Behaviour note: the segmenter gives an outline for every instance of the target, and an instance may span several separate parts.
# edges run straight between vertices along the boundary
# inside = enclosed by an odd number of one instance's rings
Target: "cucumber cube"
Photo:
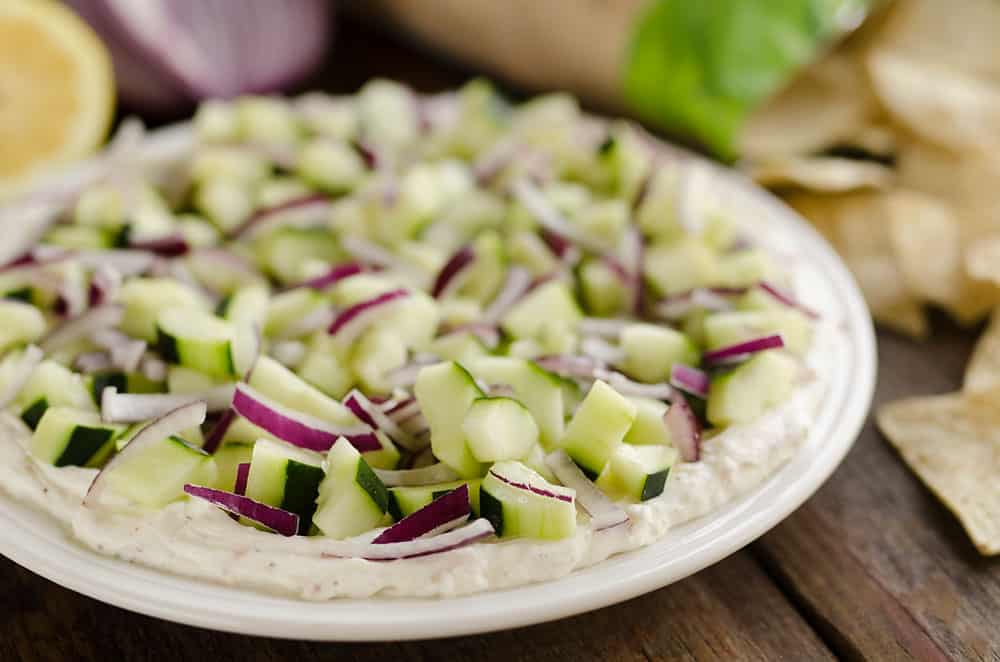
[[[340,539],[357,535],[373,529],[382,522],[388,507],[388,490],[353,446],[346,439],[340,438],[330,450],[325,461],[326,476],[319,486],[317,502],[318,506],[312,520],[322,533],[328,537]]]
[[[124,426],[103,423],[96,413],[69,408],[52,406],[46,409],[39,421],[30,441],[30,453],[37,459],[58,467],[69,466],[99,466],[113,449],[113,440],[124,430]]]
[[[765,410],[787,398],[793,387],[799,370],[798,361],[781,350],[769,350],[758,353],[732,370],[713,377],[710,384],[706,418],[714,426],[721,427],[733,424],[749,422],[758,418]]]
[[[635,445],[673,445],[669,430],[664,423],[663,417],[669,407],[664,401],[647,398],[633,397],[628,399],[636,406],[636,417],[624,438],[625,443]]]
[[[493,525],[497,536],[505,538],[520,537],[555,540],[572,536],[576,529],[575,490],[552,484],[519,462],[502,462],[494,465],[483,480],[480,489],[479,504],[481,516],[489,520]]]
[[[655,244],[647,251],[644,262],[644,276],[656,292],[662,295],[678,294],[699,287],[709,286],[715,283],[718,269],[717,258],[712,249],[696,237],[685,237],[666,244]]]
[[[307,534],[310,528],[320,484],[324,477],[322,455],[281,442],[263,439],[254,443],[246,492],[246,496],[266,504],[299,514],[299,534]]]
[[[698,350],[688,337],[679,331],[666,327],[649,324],[633,324],[625,328],[620,335],[620,344],[625,356],[622,369],[637,380],[645,382],[657,382],[669,380],[672,366],[676,363],[691,365],[697,365],[700,359]]]
[[[474,401],[466,414],[462,426],[471,453],[479,462],[491,462],[521,459],[538,443],[538,427],[529,410],[517,400],[505,397],[484,397]]]
[[[507,313],[501,322],[501,326],[505,332],[516,338],[532,337],[538,334],[546,322],[565,322],[569,328],[574,328],[583,316],[568,286],[561,281],[551,281],[540,286],[528,294]]]
[[[484,396],[473,378],[465,368],[454,362],[446,362],[422,368],[413,389],[430,429],[432,451],[437,458],[455,470],[461,477],[472,478],[482,476],[483,466],[472,454],[467,444],[463,423],[467,412],[475,400]]]
[[[612,496],[638,502],[652,499],[662,493],[671,468],[677,461],[679,453],[670,446],[640,446],[622,445],[612,455],[607,465],[596,481],[597,486]]]
[[[622,443],[624,437],[634,421],[636,414],[636,405],[620,394],[603,381],[597,380],[593,385],[567,427],[560,444],[585,473],[595,478],[603,469],[609,458]]]
[[[786,348],[795,354],[802,355],[808,350],[812,334],[812,323],[804,314],[797,310],[788,307],[779,309],[729,312],[716,313],[706,316],[704,323],[705,340],[707,349],[715,349],[770,334],[781,334]]]

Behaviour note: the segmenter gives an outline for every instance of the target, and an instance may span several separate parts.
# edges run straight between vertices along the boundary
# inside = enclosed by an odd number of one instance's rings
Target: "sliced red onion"
[[[92,374],[98,372],[109,370],[114,366],[111,359],[107,352],[99,351],[82,353],[73,359],[73,369],[84,374]]]
[[[379,406],[373,403],[362,393],[353,388],[344,399],[343,404],[349,409],[361,420],[375,429],[383,432],[392,440],[410,451],[422,450],[426,445],[401,427],[391,418],[383,412]]]
[[[671,370],[670,381],[671,385],[690,394],[703,399],[707,398],[709,385],[709,376],[703,371],[683,364],[677,363],[672,366]]]
[[[71,258],[76,260],[84,267],[95,269],[102,265],[115,268],[122,276],[126,277],[139,275],[149,270],[159,258],[153,253],[148,251],[124,249],[120,250],[81,250],[73,253]]]
[[[183,489],[189,495],[206,501],[221,508],[231,514],[251,520],[279,534],[290,537],[297,534],[299,525],[299,516],[294,513],[256,501],[241,494],[189,484],[186,484]]]
[[[156,356],[147,353],[140,362],[140,371],[148,380],[156,382],[161,382],[165,380],[167,375],[167,364]]]
[[[290,340],[276,341],[271,345],[269,353],[276,360],[286,366],[292,368],[299,366],[302,362],[306,355],[307,351],[305,344],[300,341]]]
[[[352,549],[345,547],[343,554],[324,552],[322,556],[341,558],[361,558],[371,561],[390,561],[421,557],[451,551],[485,539],[495,534],[493,527],[487,520],[481,518],[461,527],[436,536],[419,538],[411,541],[381,544],[368,544]]]
[[[205,442],[202,447],[208,454],[214,454],[219,447],[230,427],[237,417],[236,412],[231,408],[222,413],[205,438]]]
[[[345,236],[341,238],[341,246],[353,258],[364,263],[388,270],[405,274],[408,278],[412,278],[413,285],[421,289],[427,289],[429,279],[428,274],[418,269],[411,263],[375,243],[359,237]]]
[[[447,482],[459,479],[458,475],[448,466],[441,462],[416,469],[389,470],[373,468],[374,472],[387,487],[402,486],[421,486]]]
[[[670,384],[665,382],[650,384],[635,382],[619,372],[603,369],[598,369],[594,371],[593,377],[604,381],[622,395],[648,398],[669,401],[673,401],[681,397]]]
[[[90,305],[95,307],[108,303],[113,300],[123,280],[121,273],[112,266],[103,264],[95,268],[91,279],[89,293],[89,301]]]
[[[351,141],[351,145],[361,158],[368,170],[376,170],[384,168],[388,165],[386,155],[380,151],[378,147],[369,141],[358,139]]]
[[[746,288],[699,288],[667,297],[659,301],[653,310],[659,317],[669,320],[676,320],[682,318],[695,309],[703,309],[717,312],[726,311],[732,309],[732,297],[741,295],[746,292]]]
[[[524,148],[520,145],[510,140],[504,140],[498,142],[477,159],[472,168],[474,177],[480,186],[489,186],[514,160]]]
[[[68,320],[48,334],[40,344],[43,350],[49,353],[65,346],[81,338],[90,336],[95,331],[116,326],[121,323],[124,316],[124,308],[116,304],[108,304],[97,308],[92,309],[78,317]]]
[[[383,531],[373,540],[371,544],[385,544],[411,541],[422,537],[436,535],[460,526],[468,520],[471,510],[468,484],[462,484],[406,517]]]
[[[0,263],[12,266],[35,246],[51,225],[55,223],[69,201],[69,195],[54,195],[49,199],[25,199],[3,207],[0,211],[0,227],[5,228],[4,241],[0,243]]]
[[[576,491],[576,502],[590,515],[592,527],[598,531],[617,526],[629,521],[627,512],[615,503],[591,481],[563,450],[559,449],[546,456],[545,463],[562,484]]]
[[[126,372],[133,372],[138,368],[147,348],[147,342],[140,340],[136,340],[115,329],[107,328],[95,331],[91,336],[91,340],[98,346],[109,351],[112,365]]]
[[[177,257],[186,254],[190,248],[184,236],[178,233],[153,239],[134,241],[129,242],[130,248],[138,250],[147,251],[163,257]]]
[[[83,501],[85,507],[95,507],[99,505],[101,497],[106,489],[107,477],[114,468],[122,463],[127,463],[131,456],[141,454],[150,446],[156,444],[169,437],[200,425],[204,422],[207,411],[205,402],[196,402],[179,407],[149,422],[133,435],[128,444],[111,459],[95,477]]]
[[[350,345],[357,337],[374,323],[393,310],[398,303],[410,296],[410,292],[405,289],[397,289],[379,295],[351,306],[338,314],[328,328],[328,333],[342,346]]]
[[[781,334],[772,334],[723,347],[703,354],[702,360],[705,365],[709,366],[737,362],[742,360],[752,354],[762,351],[785,347]]]
[[[245,495],[249,477],[250,463],[238,463],[235,479],[234,492],[239,495]]]
[[[765,281],[761,281],[756,285],[766,293],[784,305],[798,310],[811,319],[818,319],[820,314],[799,302],[792,295],[781,288]]]
[[[669,432],[672,441],[684,462],[695,462],[699,460],[702,435],[700,422],[688,403],[682,396],[672,401],[663,416],[664,424]]]
[[[323,194],[310,194],[259,210],[230,232],[229,236],[235,238],[250,238],[260,233],[266,229],[271,229],[279,226],[292,225],[299,227],[313,227],[325,223],[330,215],[333,205],[329,197]]]
[[[64,276],[57,290],[57,297],[56,312],[71,318],[81,315],[88,307],[90,298],[89,293],[89,284],[79,277]]]
[[[599,338],[595,337],[589,337],[582,339],[580,347],[581,351],[584,355],[606,364],[616,365],[622,363],[625,358],[625,352],[619,347],[614,346]]]
[[[580,260],[582,256],[578,248],[571,243],[567,238],[553,231],[543,228],[540,235],[544,242],[552,252],[564,265],[571,266],[576,265]]]
[[[538,222],[543,228],[564,238],[585,249],[600,255],[607,253],[606,247],[599,243],[592,240],[584,235],[557,210],[549,202],[536,187],[524,178],[514,183],[511,188],[514,197]]]
[[[471,333],[489,350],[495,349],[499,343],[501,338],[499,329],[495,325],[478,322],[473,322],[451,327],[444,330],[439,337],[455,334],[464,333]]]
[[[595,372],[605,368],[604,363],[590,356],[566,355],[550,355],[536,358],[534,362],[544,369],[564,377],[582,379],[593,379]]]
[[[488,473],[505,484],[517,489],[520,489],[537,495],[562,501],[572,503],[574,502],[574,497],[566,494],[562,494],[517,481],[512,480],[491,469]]]
[[[532,278],[530,272],[519,266],[512,266],[507,272],[504,284],[500,291],[494,298],[487,309],[483,312],[480,322],[495,325],[515,303],[519,301],[529,290],[532,284]]]
[[[262,280],[263,276],[251,262],[242,256],[232,251],[216,248],[200,248],[191,252],[186,259],[195,274],[212,274],[221,271],[227,272],[228,280],[239,283],[249,283]]]
[[[342,280],[366,271],[365,266],[357,262],[351,262],[335,266],[325,273],[321,275],[302,282],[293,287],[305,287],[317,290],[323,290],[333,285]]]
[[[0,392],[0,410],[5,408],[20,394],[37,367],[42,361],[44,354],[41,348],[33,344],[26,347],[12,367],[10,373],[7,377],[6,384]]]
[[[144,394],[118,393],[117,388],[113,386],[104,387],[101,398],[101,417],[105,422],[130,423],[154,419],[182,406],[200,402],[205,404],[208,411],[223,411],[229,408],[235,388],[235,384],[224,384],[204,391],[186,394],[172,394],[160,393]]]
[[[434,298],[441,299],[451,295],[461,286],[471,267],[475,264],[476,256],[475,252],[471,245],[465,245],[459,249],[451,256],[438,273],[431,289],[431,294]]]
[[[321,452],[328,451],[340,437],[344,437],[360,452],[365,452],[381,450],[382,446],[372,430],[367,426],[336,426],[303,413],[291,410],[264,396],[246,384],[238,383],[232,401],[232,408],[241,416],[279,439],[300,447]]]
[[[578,324],[577,328],[580,333],[585,336],[598,336],[610,339],[617,339],[623,330],[636,321],[627,319],[599,318],[588,317],[582,319]]]
[[[629,309],[635,315],[641,315],[643,304],[643,276],[644,244],[642,234],[638,227],[632,226],[625,232],[620,250],[621,262],[627,273],[627,281]]]
[[[283,328],[276,334],[279,339],[293,339],[300,338],[329,327],[337,317],[337,310],[330,306],[316,308]]]
[[[420,412],[419,402],[413,396],[407,396],[399,400],[388,400],[380,405],[384,412],[397,423],[406,419]]]

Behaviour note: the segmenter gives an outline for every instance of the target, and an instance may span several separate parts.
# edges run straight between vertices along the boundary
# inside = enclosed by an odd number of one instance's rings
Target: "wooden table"
[[[978,556],[957,523],[908,470],[869,422],[851,453],[829,482],[790,518],[748,548],[684,581],[625,603],[569,619],[506,632],[448,640],[390,644],[321,644],[262,639],[212,632],[137,615],[73,593],[0,558],[0,660],[201,660],[253,662],[267,660],[403,660],[464,659],[510,662],[518,660],[820,660],[838,658],[879,660],[1000,659],[1000,565]],[[469,75],[362,26],[344,20],[328,68],[313,84],[339,92],[353,91],[371,76],[393,76],[426,91],[446,89]],[[933,340],[919,345],[884,332],[879,333],[880,373],[876,404],[906,395],[943,392],[957,388],[974,336],[938,319]]]

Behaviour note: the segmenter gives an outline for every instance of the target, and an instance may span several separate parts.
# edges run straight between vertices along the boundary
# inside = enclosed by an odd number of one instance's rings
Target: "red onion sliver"
[[[236,387],[231,406],[237,413],[281,440],[306,449],[322,452],[328,451],[338,439],[343,436],[360,452],[365,452],[381,450],[382,446],[369,426],[339,427],[300,412],[291,410],[264,396],[246,384],[240,383]]]
[[[358,557],[371,561],[388,561],[426,556],[449,551],[474,543],[494,535],[493,526],[485,519],[480,518],[465,526],[439,535],[402,542],[382,544],[369,544],[357,549],[355,553],[346,556]],[[340,556],[324,552],[324,556]]]
[[[445,298],[458,289],[462,284],[465,275],[469,274],[469,270],[474,264],[477,256],[471,245],[465,245],[453,254],[443,266],[437,275],[431,289],[431,295],[437,299]]]
[[[625,352],[619,347],[612,345],[601,339],[596,337],[588,337],[581,340],[580,350],[584,355],[602,363],[615,365],[623,362],[625,358]]]
[[[361,274],[366,271],[365,266],[358,262],[350,262],[334,266],[325,273],[297,284],[293,287],[306,287],[311,289],[322,290],[340,281],[355,275]]]
[[[797,309],[811,319],[817,319],[820,317],[817,312],[797,301],[792,295],[780,288],[765,281],[760,281],[757,285],[766,293],[784,305]]]
[[[298,533],[299,523],[299,515],[282,509],[267,505],[240,494],[206,487],[187,484],[183,489],[189,495],[206,501],[221,508],[231,514],[246,518],[262,525],[284,536],[293,536]]]
[[[120,463],[128,462],[130,457],[141,453],[149,446],[160,442],[164,439],[200,425],[205,419],[207,411],[205,402],[196,402],[179,407],[148,423],[134,434],[128,444],[112,458],[95,477],[83,501],[83,506],[92,507],[100,505],[101,497],[106,489],[107,477]]]
[[[524,490],[534,494],[548,498],[553,498],[562,501],[571,503],[575,500],[573,496],[566,494],[562,494],[545,489],[536,487],[529,484],[511,480],[498,473],[491,469],[488,473],[505,484],[517,489]]]
[[[679,452],[681,459],[687,462],[697,462],[700,458],[700,449],[702,437],[700,424],[697,417],[685,399],[681,396],[672,402],[663,416],[664,423],[670,434],[672,442]]]
[[[71,254],[72,259],[79,261],[81,265],[88,268],[95,269],[102,265],[115,268],[123,277],[139,275],[149,270],[158,259],[153,252],[139,250],[81,250]]]
[[[393,309],[395,304],[410,296],[409,291],[404,289],[396,289],[351,306],[338,314],[328,328],[328,332],[341,346],[347,346],[352,342],[365,330],[384,315]]]
[[[131,249],[147,251],[163,257],[177,257],[186,254],[190,248],[184,236],[179,233],[153,239],[128,242]]]
[[[621,256],[621,261],[628,274],[627,285],[629,292],[629,309],[633,314],[638,315],[642,312],[643,302],[643,271],[644,249],[643,237],[638,227],[631,226],[622,239]]]
[[[204,451],[212,455],[217,450],[229,428],[236,419],[237,415],[235,411],[230,408],[223,413],[216,422],[205,438],[205,442],[202,447]]]
[[[520,300],[529,290],[532,284],[531,274],[521,266],[515,266],[508,269],[504,285],[487,308],[483,313],[480,321],[487,324],[496,324],[512,306]]]
[[[108,353],[103,351],[81,353],[73,361],[73,369],[85,374],[90,374],[102,371],[110,370],[113,366],[112,361]]]
[[[441,337],[453,334],[465,333],[469,333],[475,336],[488,349],[495,349],[499,343],[501,338],[500,332],[496,325],[477,322],[472,322],[450,327],[442,331],[438,337]]]
[[[391,271],[399,272],[405,275],[415,287],[426,289],[429,278],[428,274],[404,259],[379,245],[362,238],[353,236],[343,236],[341,240],[341,245],[355,260]]]
[[[776,349],[784,347],[784,343],[781,334],[774,334],[756,338],[717,349],[703,354],[702,360],[705,365],[717,365],[739,361],[751,354],[771,349]]]
[[[344,398],[344,404],[360,419],[377,430],[381,430],[391,439],[408,450],[415,451],[423,449],[426,445],[401,427],[391,418],[384,413],[380,407],[373,403],[362,393],[354,389]]]
[[[578,324],[577,328],[580,333],[585,336],[598,336],[609,339],[617,339],[622,331],[630,325],[636,323],[632,320],[624,319],[602,318],[587,317],[582,319]]]
[[[141,340],[135,340],[117,330],[108,328],[95,331],[91,336],[91,340],[100,347],[109,351],[112,365],[125,372],[133,372],[138,368],[147,348],[146,342]]]
[[[672,401],[681,397],[670,384],[665,382],[650,384],[635,382],[619,372],[603,369],[598,369],[594,371],[593,377],[604,381],[622,395],[648,398],[668,401]]]
[[[235,479],[234,490],[235,494],[245,495],[248,482],[250,467],[250,463],[238,463]]]
[[[563,485],[576,491],[576,502],[590,515],[592,527],[598,531],[617,526],[629,520],[627,512],[615,503],[591,481],[563,450],[559,449],[546,456],[545,462]]]
[[[595,372],[606,367],[603,363],[590,356],[568,355],[551,355],[535,358],[535,363],[544,369],[564,377],[586,379],[593,379]]]
[[[208,411],[222,411],[227,409],[232,401],[235,388],[235,384],[224,384],[205,391],[187,394],[155,393],[144,394],[118,393],[115,386],[105,386],[101,396],[101,417],[106,422],[131,423],[154,419],[182,406],[200,402],[205,404]]]
[[[329,197],[323,194],[312,194],[286,201],[276,205],[259,210],[230,232],[230,236],[234,238],[250,237],[261,232],[265,228],[269,228],[280,225],[313,226],[324,223],[329,216],[332,209],[332,203]]]
[[[703,399],[707,397],[709,386],[709,377],[705,372],[693,367],[678,363],[672,366],[670,380],[671,385],[690,394]]]
[[[108,304],[91,310],[78,317],[68,320],[54,330],[41,341],[40,345],[44,351],[51,352],[67,345],[82,337],[86,337],[98,330],[116,326],[121,323],[124,316],[124,308],[116,304]]]
[[[89,302],[91,306],[99,306],[110,302],[115,296],[121,285],[123,279],[121,273],[116,269],[109,265],[99,265],[94,271],[91,279],[89,295]]]
[[[6,380],[6,384],[0,394],[0,409],[6,408],[21,392],[43,358],[44,352],[37,345],[28,345],[12,366]]]
[[[425,536],[432,535],[436,532],[443,533],[442,527],[456,528],[467,521],[471,511],[468,485],[464,484],[438,498],[383,531],[373,540],[371,544],[385,544],[409,541]]]
[[[560,214],[558,210],[554,208],[538,189],[527,180],[521,179],[514,183],[511,188],[513,194],[516,199],[538,222],[545,229],[599,255],[606,253],[605,247],[598,242],[593,241],[579,232],[576,227]]]
[[[387,470],[375,468],[372,469],[387,487],[400,486],[419,486],[435,484],[456,480],[460,477],[448,466],[440,462],[431,465],[414,469],[394,470]]]

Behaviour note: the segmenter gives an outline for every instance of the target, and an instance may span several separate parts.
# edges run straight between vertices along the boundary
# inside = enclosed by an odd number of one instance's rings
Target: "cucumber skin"
[[[324,471],[320,468],[289,459],[286,465],[284,491],[280,507],[284,509],[299,515],[299,535],[307,535],[312,525],[312,517],[317,507],[316,501],[318,494],[318,487],[324,476]]]
[[[496,537],[502,537],[504,528],[503,504],[486,490],[481,488],[480,493],[480,516],[488,520],[492,524]]]
[[[374,502],[383,513],[387,512],[389,504],[389,494],[386,487],[363,458],[359,458],[357,469],[355,476],[355,482],[365,490]]]
[[[62,453],[53,464],[57,467],[72,466],[85,466],[111,441],[115,434],[114,430],[99,428],[91,428],[78,425],[72,432]]]
[[[46,398],[42,397],[37,400],[23,410],[20,416],[21,420],[32,430],[36,429],[38,424],[48,407],[48,402]]]
[[[655,473],[647,475],[640,497],[640,501],[646,501],[656,497],[663,493],[666,481],[670,472],[670,467]]]

